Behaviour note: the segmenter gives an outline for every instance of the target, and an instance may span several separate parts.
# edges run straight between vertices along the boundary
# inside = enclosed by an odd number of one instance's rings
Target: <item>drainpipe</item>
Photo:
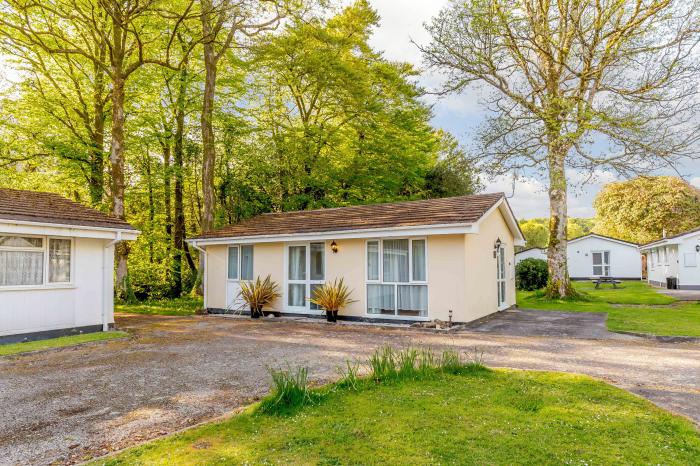
[[[107,253],[110,247],[121,241],[121,231],[117,231],[116,234],[115,239],[106,244],[103,250],[102,271],[102,279],[103,283],[102,292],[102,321],[103,331],[108,331],[109,327],[107,307],[107,303],[105,297],[105,291],[107,288],[106,268],[107,260]]]
[[[188,243],[195,249],[201,253],[200,257],[203,263],[202,262],[203,275],[202,279],[203,281],[202,285],[203,295],[203,306],[206,311],[207,307],[207,271],[206,254],[206,250],[197,245],[195,240]]]

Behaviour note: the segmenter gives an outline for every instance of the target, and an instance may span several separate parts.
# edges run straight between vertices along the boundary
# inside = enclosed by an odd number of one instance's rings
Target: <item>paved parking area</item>
[[[219,416],[264,395],[268,389],[267,366],[306,365],[314,381],[334,380],[338,368],[347,358],[363,358],[381,344],[451,347],[466,351],[483,350],[486,365],[499,367],[576,372],[595,376],[645,397],[663,407],[685,415],[700,425],[700,344],[665,344],[642,340],[595,340],[557,336],[531,337],[470,332],[441,334],[413,330],[310,323],[255,321],[207,316],[187,317],[119,316],[117,325],[132,332],[135,338],[11,357],[0,358],[0,464],[33,464],[70,463],[115,450]]]
[[[468,325],[468,331],[517,336],[544,336],[569,338],[635,340],[639,338],[629,335],[625,335],[609,331],[606,326],[607,313],[542,311],[514,309],[492,314],[481,320]]]

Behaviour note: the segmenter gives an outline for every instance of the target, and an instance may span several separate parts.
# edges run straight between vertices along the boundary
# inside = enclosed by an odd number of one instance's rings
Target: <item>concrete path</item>
[[[656,291],[660,293],[665,295],[670,296],[680,301],[700,301],[700,290],[683,290],[679,289],[677,290],[671,289],[663,289],[657,288]]]
[[[349,358],[362,358],[380,345],[429,345],[435,348],[452,347],[465,351],[484,351],[484,362],[490,366],[562,371],[590,374],[645,397],[658,405],[684,415],[700,424],[700,344],[663,344],[649,341],[599,340],[553,337],[526,337],[478,333],[440,334],[411,330],[338,325],[261,321],[212,317],[167,317],[118,316],[118,326],[135,334],[131,341],[114,341],[0,359],[0,464],[42,464],[75,462],[118,449],[222,415],[268,392],[267,366],[306,365],[315,381],[328,381],[337,377],[337,368]]]

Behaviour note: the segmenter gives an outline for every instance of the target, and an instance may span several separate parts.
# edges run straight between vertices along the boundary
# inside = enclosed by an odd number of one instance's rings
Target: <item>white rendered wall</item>
[[[515,262],[516,264],[523,260],[528,258],[532,258],[544,260],[547,260],[546,250],[544,250],[537,248],[533,248],[517,253],[515,256]]]
[[[641,255],[637,247],[597,237],[590,236],[568,244],[568,261],[569,275],[573,278],[585,278],[593,276],[592,251],[610,251],[610,276],[618,278],[629,278],[642,279]]]
[[[679,258],[678,269],[679,283],[681,287],[690,286],[694,288],[700,288],[700,253],[695,250],[700,244],[700,232],[699,234],[684,239],[679,246]],[[691,255],[695,254],[695,266],[690,266],[685,264],[686,254]]]
[[[109,241],[104,239],[82,238],[74,238],[73,266],[72,271],[73,277],[72,284],[58,288],[0,289],[0,336],[103,324],[103,308],[108,322],[113,324],[113,282],[114,250],[113,245],[105,249]]]

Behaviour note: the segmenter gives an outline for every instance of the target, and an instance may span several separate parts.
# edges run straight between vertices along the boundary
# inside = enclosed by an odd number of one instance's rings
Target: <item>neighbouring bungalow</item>
[[[603,276],[608,277],[614,277],[618,279],[637,280],[642,279],[642,260],[637,244],[598,234],[592,233],[569,240],[567,244],[567,259],[569,274],[573,280],[581,280]],[[535,258],[547,260],[547,250],[543,248],[529,248],[516,253],[516,264],[527,258]]]
[[[669,283],[668,279],[672,279],[678,289],[700,290],[700,227],[680,234],[668,237],[640,246],[640,251],[646,258],[648,273],[648,282],[655,286],[665,287],[669,286],[673,287],[674,283]]]
[[[10,189],[0,189],[0,343],[34,340],[83,332],[106,331],[113,323],[113,293],[114,245],[119,241],[136,239],[139,232],[123,220],[84,206],[54,194]]]
[[[248,310],[239,298],[239,282],[269,275],[279,284],[282,296],[267,309],[286,314],[321,315],[323,311],[308,300],[315,288],[330,280],[342,277],[353,292],[351,297],[357,301],[342,311],[339,318],[376,321],[424,321],[437,319],[467,322],[515,305],[514,266],[514,246],[524,244],[524,237],[504,195],[496,193],[437,199],[280,213],[265,214],[204,234],[189,241],[205,253],[204,305],[210,313],[227,313]]]

